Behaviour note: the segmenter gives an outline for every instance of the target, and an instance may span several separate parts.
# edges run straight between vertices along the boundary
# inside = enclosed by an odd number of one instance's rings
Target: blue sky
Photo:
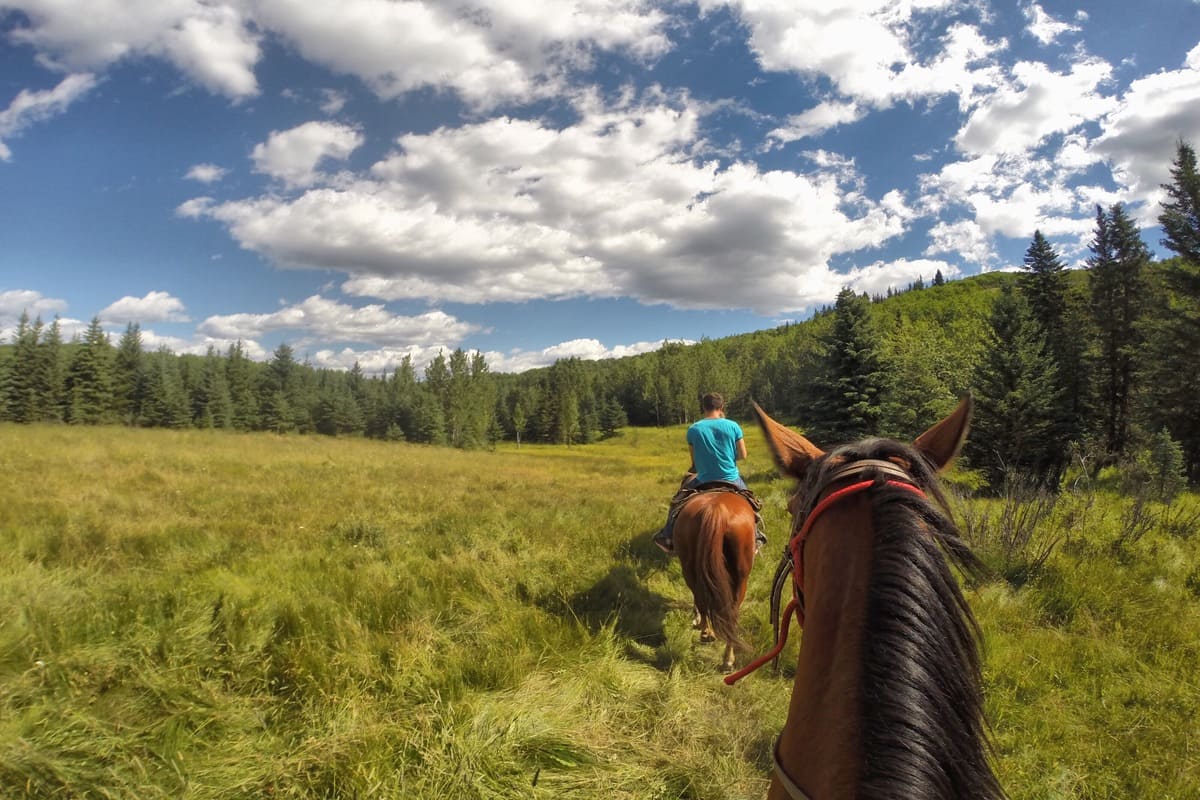
[[[408,354],[421,366],[441,349],[481,350],[495,371],[520,371],[566,356],[597,358],[651,351],[664,341],[722,337],[805,317],[845,286],[881,293],[935,273],[954,278],[1018,265],[1035,229],[1047,235],[1070,264],[1086,258],[1097,203],[1125,202],[1157,251],[1156,205],[1179,139],[1200,145],[1200,0],[1066,3],[950,2],[946,0],[693,0],[689,1],[353,0],[0,0],[0,336],[9,338],[21,313],[59,320],[69,336],[97,315],[115,336],[136,320],[147,347],[199,353],[240,339],[260,359],[285,340],[315,366],[386,371]]]

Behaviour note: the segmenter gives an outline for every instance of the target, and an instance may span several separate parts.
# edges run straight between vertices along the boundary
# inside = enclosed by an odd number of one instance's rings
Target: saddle
[[[696,495],[715,492],[727,492],[736,494],[744,498],[751,506],[757,516],[761,513],[762,503],[749,489],[743,489],[735,484],[724,481],[710,481],[691,488],[681,488],[671,499],[668,514],[673,517],[682,507],[689,500]]]

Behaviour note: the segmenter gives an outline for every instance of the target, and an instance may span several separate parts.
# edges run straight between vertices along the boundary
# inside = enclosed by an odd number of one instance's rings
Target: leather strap
[[[848,464],[832,471],[826,478],[822,486],[822,490],[837,481],[856,476],[864,472],[871,471],[881,472],[886,475],[910,483],[915,483],[910,474],[897,464],[891,461],[876,459],[862,459]]]
[[[776,738],[773,750],[774,773],[780,784],[784,789],[792,800],[811,800],[807,794],[795,783],[787,773],[780,758],[779,751],[780,736]]]

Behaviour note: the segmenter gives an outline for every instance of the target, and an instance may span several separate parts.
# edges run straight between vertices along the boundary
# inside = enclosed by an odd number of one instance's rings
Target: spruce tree
[[[1200,270],[1200,178],[1195,151],[1190,144],[1180,141],[1177,145],[1176,157],[1171,168],[1172,183],[1161,185],[1168,199],[1161,204],[1162,211],[1158,220],[1165,234],[1161,242],[1167,248],[1181,257],[1185,263]],[[1189,294],[1200,297],[1200,286],[1193,285]]]
[[[1080,438],[1085,430],[1090,412],[1090,382],[1085,359],[1084,344],[1090,319],[1084,298],[1069,292],[1066,268],[1058,254],[1040,231],[1036,231],[1025,256],[1019,286],[1033,317],[1042,328],[1049,350],[1056,363],[1059,381],[1056,440],[1071,441]]]
[[[1200,182],[1194,149],[1188,144],[1180,141],[1171,171],[1173,182],[1163,186],[1167,199],[1163,202],[1159,222],[1166,236],[1160,242],[1178,255],[1162,264],[1162,274],[1167,294],[1151,324],[1142,362],[1145,373],[1145,425],[1150,430],[1166,428],[1183,449],[1187,472],[1192,481],[1200,480],[1200,414],[1196,414],[1196,399],[1200,394]]]
[[[140,417],[142,424],[153,427],[178,428],[188,427],[192,419],[188,398],[185,391],[177,357],[164,347],[146,359],[146,373],[145,396]]]
[[[1057,418],[1060,390],[1056,364],[1048,349],[1042,327],[1033,317],[1024,299],[1006,283],[994,305],[990,321],[985,356],[977,369],[974,382],[976,393],[971,433],[964,452],[973,467],[981,470],[994,490],[1000,491],[1006,480],[1022,479],[1044,487],[1053,487],[1057,484],[1066,442],[1061,439]]]
[[[145,357],[139,323],[129,322],[118,343],[114,363],[114,410],[119,420],[128,425],[134,425],[138,423],[145,397],[146,382],[145,365]]]
[[[192,424],[201,428],[231,428],[233,416],[233,403],[226,378],[226,370],[221,358],[214,347],[210,345],[207,349],[199,380],[191,393],[191,412]]]
[[[885,376],[880,353],[879,336],[871,324],[868,300],[845,287],[838,295],[835,303],[833,325],[824,341],[826,355],[822,373],[813,386],[814,392],[808,416],[803,421],[812,436],[826,442],[839,443],[877,434],[884,401]]]
[[[64,386],[65,378],[63,362],[61,327],[58,317],[45,329],[37,346],[37,369],[35,379],[36,391],[40,399],[38,419],[49,422],[62,422],[65,417]]]
[[[1058,254],[1039,229],[1034,235],[1024,257],[1023,268],[1019,283],[1022,292],[1034,317],[1041,325],[1050,342],[1061,335],[1066,306],[1067,284],[1066,268]]]
[[[306,414],[306,409],[296,407],[300,396],[301,384],[300,366],[296,361],[293,348],[285,342],[276,348],[260,377],[258,396],[260,423],[264,429],[279,433],[296,431],[299,427],[298,420]]]
[[[243,432],[266,426],[261,423],[258,396],[255,388],[254,365],[246,355],[242,341],[238,340],[228,348],[225,361],[226,381],[232,404],[231,426]]]
[[[66,391],[67,419],[73,424],[97,424],[113,421],[113,349],[98,317],[94,317],[84,335],[81,346],[76,350],[67,372]]]
[[[38,348],[42,325],[40,318],[31,323],[27,312],[23,311],[18,321],[18,325],[12,340],[13,345],[4,390],[3,419],[19,423],[29,423],[38,419],[40,402],[36,377],[39,359]]]
[[[1092,319],[1098,335],[1097,381],[1103,441],[1106,453],[1113,459],[1119,459],[1125,452],[1129,442],[1133,408],[1137,357],[1141,342],[1139,323],[1142,313],[1145,292],[1143,276],[1150,260],[1150,254],[1135,225],[1119,203],[1106,212],[1097,206],[1096,230],[1091,246],[1092,255],[1088,261]]]

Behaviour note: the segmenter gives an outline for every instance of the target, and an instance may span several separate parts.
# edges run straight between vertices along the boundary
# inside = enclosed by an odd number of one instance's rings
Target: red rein
[[[744,668],[725,677],[724,682],[731,686],[739,680],[755,671],[776,657],[786,644],[791,616],[795,614],[802,628],[804,623],[803,611],[799,610],[799,598],[803,593],[803,545],[814,523],[822,513],[842,499],[870,488],[877,483],[873,480],[867,480],[849,485],[830,494],[820,501],[807,516],[800,530],[789,542],[793,570],[793,597],[783,612],[779,639],[771,650],[753,661]],[[903,481],[887,480],[887,485],[903,488],[923,498],[925,494],[916,486]]]

